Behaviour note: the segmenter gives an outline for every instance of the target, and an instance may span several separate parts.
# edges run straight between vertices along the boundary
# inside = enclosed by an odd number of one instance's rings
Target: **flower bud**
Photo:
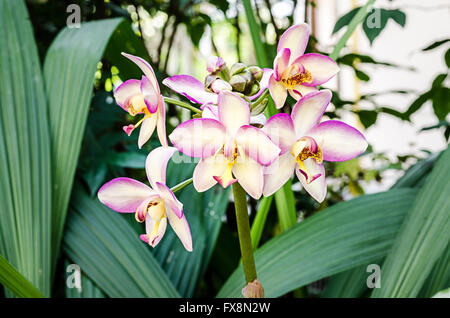
[[[219,78],[213,81],[211,85],[211,89],[214,93],[218,93],[221,91],[223,91],[227,90],[231,91],[233,88],[229,83]]]
[[[246,66],[245,64],[241,63],[236,63],[232,65],[230,69],[230,74],[233,75],[238,74],[245,70]]]
[[[265,109],[266,108],[268,103],[268,99],[266,98],[259,103],[257,105],[251,104],[251,115],[253,116],[261,114]]]
[[[257,66],[251,66],[246,69],[251,73],[253,77],[256,81],[260,81],[263,75],[263,70]]]
[[[258,279],[255,279],[255,280],[247,284],[242,290],[242,295],[246,298],[264,298],[264,290],[261,284]]]
[[[210,89],[212,84],[215,80],[219,78],[217,75],[209,75],[205,77],[204,85],[206,89]]]
[[[243,76],[239,75],[233,75],[230,80],[229,83],[235,91],[242,92],[245,90],[247,82],[245,78]]]
[[[256,82],[254,83],[253,84],[251,87],[249,96],[250,95],[251,96],[256,94],[256,92],[257,94],[260,88],[259,84]]]
[[[212,74],[214,74],[221,71],[226,67],[226,63],[224,61],[221,57],[214,56],[210,56],[207,61],[207,71],[211,73]]]

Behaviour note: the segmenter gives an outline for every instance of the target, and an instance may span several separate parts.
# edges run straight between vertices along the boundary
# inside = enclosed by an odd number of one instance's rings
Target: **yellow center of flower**
[[[214,178],[221,186],[225,188],[227,187],[238,180],[233,177],[232,170],[233,166],[235,163],[238,156],[238,147],[234,144],[234,148],[230,158],[227,158],[227,166],[225,170],[222,174],[221,176],[214,176]],[[220,153],[226,153],[225,149],[226,145],[225,145],[216,153],[215,157]]]
[[[146,114],[150,114],[147,108],[147,106],[142,95],[138,94],[131,97],[127,102],[125,107],[129,113],[130,115],[134,116],[142,112]]]
[[[303,162],[309,158],[313,158],[319,165],[323,162],[323,154],[318,144],[313,140],[309,137],[303,137],[296,142],[291,149],[291,153],[295,160],[299,165],[302,172],[305,176],[307,182],[309,183],[315,180],[315,176],[311,176]]]
[[[300,66],[297,64],[293,64],[288,68],[284,71],[281,77],[281,83],[288,89],[294,89],[296,85],[298,85],[304,83],[308,83],[312,82],[312,76],[310,72],[304,68],[300,69]]]

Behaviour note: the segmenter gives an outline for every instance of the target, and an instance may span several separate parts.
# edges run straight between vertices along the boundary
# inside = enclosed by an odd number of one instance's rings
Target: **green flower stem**
[[[242,261],[246,282],[247,283],[254,281],[257,277],[252,244],[247,206],[246,194],[244,190],[237,181],[232,186],[233,190],[238,233],[241,252],[242,257]]]
[[[168,103],[176,105],[186,109],[188,109],[193,112],[199,114],[203,113],[202,112],[201,110],[187,103],[176,99],[163,96],[165,102]]]
[[[254,107],[260,104],[267,96],[269,92],[269,90],[267,89],[255,100],[256,101],[252,103],[253,107]]]
[[[182,189],[193,182],[193,178],[189,178],[191,179],[188,179],[178,184],[170,189],[173,193],[174,193]]]

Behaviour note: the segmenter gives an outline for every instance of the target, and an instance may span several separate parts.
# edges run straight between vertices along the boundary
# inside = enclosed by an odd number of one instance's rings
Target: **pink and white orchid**
[[[136,220],[140,222],[145,222],[146,228],[146,234],[141,234],[140,239],[153,247],[157,245],[164,235],[168,221],[188,252],[193,250],[190,229],[183,211],[183,205],[177,199],[171,190],[165,184],[167,163],[177,149],[173,147],[159,147],[150,152],[146,160],[145,168],[150,187],[143,183],[133,179],[124,177],[116,178],[102,186],[98,193],[99,200],[104,204],[115,211],[123,213],[135,213]]]
[[[225,81],[219,81],[221,86],[214,92],[206,91],[203,83],[192,76],[186,75],[174,75],[174,76],[166,78],[161,82],[174,91],[184,96],[194,103],[203,105],[204,104],[217,104],[219,91],[227,90],[231,90],[231,86]],[[263,74],[259,84],[260,88],[257,93],[249,97],[250,100],[253,100],[260,96],[267,88],[269,84],[269,79],[272,73],[272,69],[263,69]],[[213,70],[217,71],[224,63],[222,58],[213,57],[208,59],[207,67],[208,71]]]
[[[165,118],[165,104],[163,98],[160,93],[160,89],[156,77],[152,68],[144,59],[125,53],[121,53],[126,57],[132,61],[143,71],[144,75],[141,80],[131,79],[126,81],[115,90],[114,95],[117,104],[127,111],[130,115],[135,116],[139,114],[144,114],[144,117],[136,124],[131,124],[122,128],[129,136],[135,128],[142,124],[138,140],[138,145],[140,149],[148,141],[156,126],[159,139],[162,146],[168,146],[166,135]]]
[[[269,119],[263,129],[272,140],[278,140],[278,145],[281,149],[280,157],[265,169],[264,195],[269,196],[278,190],[292,175],[295,169],[298,178],[305,189],[318,203],[323,201],[327,191],[323,161],[345,161],[356,157],[365,151],[367,143],[363,135],[356,129],[340,121],[330,120],[319,123],[321,118],[331,99],[331,90],[322,90],[307,94],[296,103],[290,116],[282,113],[275,115]]]
[[[277,48],[277,55],[274,61],[274,69],[269,81],[269,90],[277,109],[283,107],[288,93],[297,100],[308,93],[317,90],[317,86],[321,85],[331,79],[339,70],[338,65],[331,59],[324,55],[314,53],[304,54],[309,38],[309,29],[308,25],[303,23],[291,27],[284,32],[279,41]]]
[[[250,111],[248,103],[237,95],[231,92],[225,91],[218,95],[218,109],[217,119],[211,118],[195,118],[182,123],[173,131],[169,138],[176,148],[187,156],[201,158],[194,171],[193,180],[195,189],[199,192],[206,191],[218,182],[225,188],[237,180],[249,195],[257,199],[261,196],[263,188],[263,167],[272,163],[278,156],[280,149],[270,140],[268,136],[259,129],[250,125]]]

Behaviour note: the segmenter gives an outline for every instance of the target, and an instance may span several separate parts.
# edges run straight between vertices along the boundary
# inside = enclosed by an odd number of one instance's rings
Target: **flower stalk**
[[[255,280],[257,276],[253,252],[252,241],[251,242],[250,228],[247,207],[246,194],[244,190],[238,182],[232,184],[234,197],[235,209],[239,240],[242,258],[242,262],[245,276],[247,284]]]
[[[173,193],[174,193],[182,189],[187,186],[193,182],[193,178],[190,178],[176,185],[170,189]]]
[[[178,106],[189,110],[195,113],[200,114],[203,112],[199,109],[189,104],[182,101],[164,96],[164,101],[167,103],[173,104]]]

